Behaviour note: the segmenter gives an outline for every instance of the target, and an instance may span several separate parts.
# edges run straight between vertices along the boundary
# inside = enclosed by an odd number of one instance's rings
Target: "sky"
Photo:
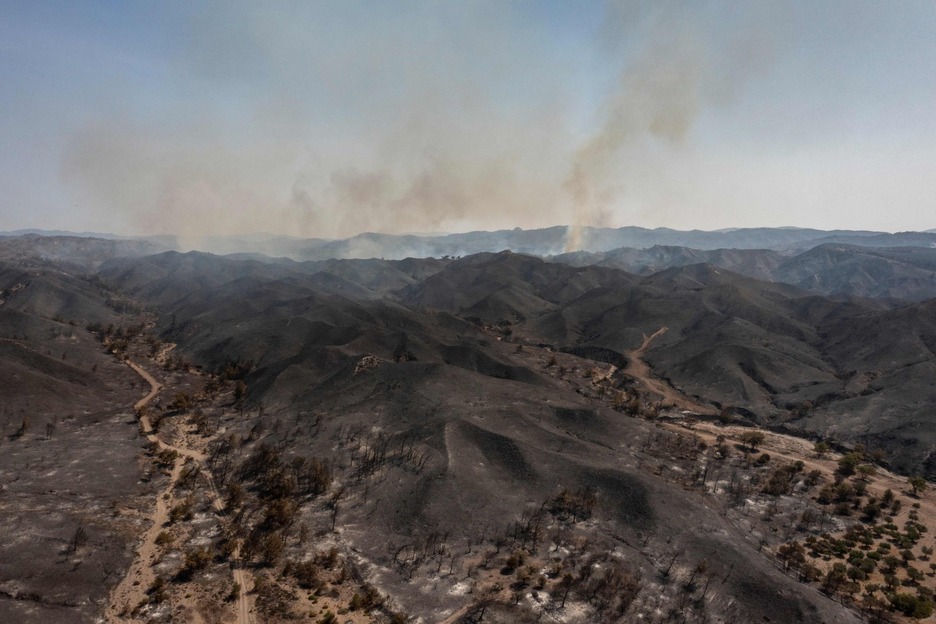
[[[301,237],[343,237],[362,232],[447,232],[570,225],[668,227],[680,229],[780,226],[898,231],[936,229],[936,7],[931,0],[861,1],[531,1],[485,0],[282,2],[166,2],[0,0],[0,231],[31,228],[192,237],[266,232]]]

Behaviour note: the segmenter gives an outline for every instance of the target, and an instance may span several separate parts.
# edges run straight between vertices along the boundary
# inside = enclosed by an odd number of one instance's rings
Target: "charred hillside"
[[[394,363],[411,357],[420,362],[472,362],[467,366],[519,375],[485,352],[483,326],[495,326],[523,339],[561,349],[602,349],[621,354],[637,348],[644,336],[666,327],[644,356],[657,376],[718,409],[737,409],[755,422],[849,444],[859,441],[886,453],[896,467],[909,472],[921,471],[930,461],[933,426],[927,413],[932,398],[923,380],[934,363],[929,304],[854,297],[833,299],[789,284],[753,279],[707,263],[674,267],[642,277],[610,267],[565,265],[515,253],[480,254],[455,260],[352,260],[315,263],[222,258],[204,253],[170,253],[104,265],[100,274],[110,284],[159,309],[159,324],[165,339],[178,344],[205,366],[216,368],[228,360],[252,363],[255,387],[270,391],[270,397],[255,395],[255,400],[289,401],[298,394],[283,379],[322,375],[367,353]],[[921,250],[874,252],[864,249],[859,257],[913,259],[922,268],[928,255]],[[835,251],[821,246],[806,253],[813,258],[826,258]],[[855,249],[845,249],[849,266],[858,262]],[[481,355],[452,355],[468,351]]]
[[[644,356],[656,373],[689,394],[710,401],[719,409],[738,408],[759,424],[780,425],[806,434],[850,443],[859,440],[887,453],[895,464],[907,472],[919,471],[930,462],[932,426],[926,413],[934,397],[919,381],[934,362],[928,303],[908,304],[860,298],[830,299],[790,285],[753,279],[705,263],[672,268],[638,279],[628,274],[598,274],[595,267],[570,268],[561,277],[545,262],[541,273],[558,283],[581,284],[587,271],[596,275],[587,288],[548,288],[550,301],[534,296],[508,300],[523,290],[503,288],[500,263],[514,264],[528,275],[539,260],[506,255],[471,265],[469,275],[456,262],[405,295],[410,305],[436,307],[468,316],[479,315],[488,322],[509,324],[512,331],[534,341],[552,344],[557,348],[596,347],[622,353],[637,348],[643,337],[665,326],[669,330],[654,343]],[[876,414],[887,414],[886,422],[902,424],[883,437]],[[887,384],[871,382],[886,378]]]
[[[111,265],[101,273],[107,283],[127,291],[158,309],[160,336],[205,369],[237,371],[246,387],[246,421],[233,429],[257,441],[240,452],[245,457],[261,443],[286,456],[327,457],[345,485],[343,501],[334,503],[344,540],[354,544],[366,573],[407,607],[435,621],[452,608],[453,597],[435,594],[415,598],[411,578],[429,573],[419,552],[431,536],[444,536],[447,556],[504,530],[504,518],[552,526],[560,516],[540,516],[537,510],[563,492],[587,491],[599,504],[590,511],[597,552],[643,545],[624,557],[633,578],[655,579],[668,556],[682,569],[703,560],[728,580],[712,590],[710,612],[744,620],[761,619],[780,608],[791,621],[849,621],[851,617],[828,601],[790,590],[780,602],[766,599],[772,586],[793,583],[757,557],[755,545],[726,525],[718,513],[674,483],[648,475],[639,465],[648,460],[641,449],[654,434],[647,422],[625,417],[586,388],[577,390],[515,354],[525,352],[505,334],[520,336],[543,315],[595,295],[639,288],[640,279],[620,271],[600,268],[574,269],[517,254],[492,254],[465,258],[423,271],[432,275],[384,298],[374,297],[373,270],[341,270],[342,278],[255,263],[200,255],[167,254]],[[520,548],[526,539],[508,529],[507,543]],[[631,599],[619,608],[650,609],[650,604]],[[662,590],[666,601],[678,599],[678,585]],[[588,360],[562,355],[569,367],[581,367]],[[730,572],[742,563],[748,571],[743,578]],[[142,283],[141,271],[159,277]],[[343,281],[363,274],[362,284]],[[686,509],[685,515],[668,513],[667,509]]]
[[[893,238],[870,237],[862,239],[860,246],[852,238],[850,244],[815,241],[815,246],[782,250],[730,248],[710,250],[676,246],[655,246],[648,248],[623,248],[601,253],[577,252],[552,256],[550,260],[574,266],[596,265],[617,268],[640,275],[650,275],[672,268],[678,268],[696,264],[708,264],[759,280],[779,282],[835,298],[860,297],[884,299],[894,301],[922,301],[936,296],[936,250],[931,241],[893,235]],[[892,244],[903,241],[909,243],[916,241],[925,246],[875,247],[868,245],[873,242]]]
[[[367,603],[367,621],[390,621],[407,613],[424,621],[524,621],[546,612],[566,623],[651,617],[657,620],[851,622],[860,610],[823,560],[793,569],[779,556],[799,540],[855,530],[885,494],[866,482],[836,491],[838,456],[815,456],[810,443],[779,435],[756,440],[748,435],[757,424],[857,451],[865,475],[889,467],[934,476],[931,380],[936,342],[933,301],[827,296],[786,283],[756,279],[679,252],[686,264],[639,275],[608,266],[574,266],[507,251],[440,259],[310,261],[166,252],[136,257],[107,256],[93,272],[34,257],[2,265],[0,372],[14,390],[4,407],[6,457],[2,482],[43,513],[52,502],[41,499],[42,478],[12,478],[26,467],[40,465],[53,480],[55,458],[41,446],[61,444],[60,456],[88,464],[68,487],[90,492],[67,513],[70,532],[103,506],[162,492],[181,510],[167,526],[150,578],[172,583],[138,590],[117,572],[109,576],[95,603],[112,587],[144,619],[164,621],[168,602],[201,595],[205,612],[224,608],[219,578],[249,572],[261,588],[243,599],[271,622],[297,612],[306,591],[334,610]],[[61,621],[87,621],[95,607],[75,602],[88,578],[77,576],[54,597],[49,588],[60,564],[36,565],[29,584],[2,566],[0,586],[12,596],[29,595],[61,612]],[[59,563],[84,555],[112,570],[141,566],[159,530],[145,539],[136,557],[126,541],[66,552]],[[172,447],[144,446],[130,407],[144,385],[123,360],[140,364],[160,381],[142,431]],[[5,560],[41,562],[39,541],[26,539],[3,551]],[[114,523],[94,524],[94,542],[134,524],[117,513]],[[781,267],[750,254],[717,253],[736,265]],[[28,515],[9,516],[4,527],[23,532]],[[801,584],[827,581],[822,595]],[[14,600],[13,618],[27,614]],[[819,260],[835,254],[817,247]]]

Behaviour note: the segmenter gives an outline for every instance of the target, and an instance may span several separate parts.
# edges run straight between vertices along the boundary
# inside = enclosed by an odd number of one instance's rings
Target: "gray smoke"
[[[576,150],[563,187],[572,198],[573,205],[566,251],[582,249],[582,227],[589,225],[607,226],[613,222],[615,209],[627,204],[628,196],[646,204],[654,201],[652,189],[666,186],[670,158],[687,140],[701,111],[726,104],[750,74],[763,69],[772,55],[771,40],[762,26],[767,16],[755,2],[738,8],[736,29],[716,36],[717,28],[700,9],[701,3],[664,1],[657,3],[618,2],[613,4],[607,32],[611,39],[631,35],[637,39],[627,52],[628,58],[611,93],[601,108],[602,120],[597,132]],[[666,205],[654,205],[654,209],[666,211]]]
[[[269,231],[303,237],[343,237],[362,232],[451,231],[556,225],[613,225],[629,223],[634,211],[653,205],[667,179],[667,158],[689,140],[699,113],[726,100],[752,55],[742,56],[736,35],[720,41],[693,3],[610,3],[602,36],[591,53],[618,72],[616,83],[589,98],[578,92],[575,80],[593,62],[554,46],[550,35],[531,28],[506,3],[494,2],[373,5],[297,3],[293,5],[224,4],[221,18],[208,10],[192,19],[189,43],[170,70],[188,91],[167,94],[158,125],[130,108],[91,122],[71,135],[61,171],[79,201],[112,213],[129,214],[137,231],[176,233],[193,244],[202,236]],[[739,33],[749,38],[755,19],[737,19]],[[579,119],[582,108],[594,111],[584,123]]]

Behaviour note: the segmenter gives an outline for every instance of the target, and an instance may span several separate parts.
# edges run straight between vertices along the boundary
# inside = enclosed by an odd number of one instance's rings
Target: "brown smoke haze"
[[[70,135],[62,167],[63,177],[79,201],[124,222],[129,231],[173,233],[191,241],[201,236],[266,232],[305,237],[343,237],[366,231],[394,233],[572,225],[569,248],[577,247],[576,233],[582,225],[623,225],[650,211],[665,212],[680,200],[677,163],[691,151],[698,118],[729,103],[750,74],[768,66],[774,45],[765,26],[779,17],[755,4],[737,7],[728,29],[690,3],[610,3],[592,50],[565,50],[551,45],[552,34],[526,27],[504,2],[378,6],[363,12],[303,4],[271,10],[257,4],[227,5],[223,19],[206,12],[193,18],[184,49],[165,71],[183,77],[184,88],[167,95],[157,122],[136,113],[115,86],[112,108]],[[597,69],[607,80],[590,82],[582,78]]]
[[[204,236],[271,234],[339,239],[365,231],[417,233],[569,225],[571,249],[586,225],[689,229],[793,226],[891,231],[933,229],[936,149],[936,4],[929,2],[720,0],[398,0],[394,2],[293,0],[164,0],[159,3],[5,2],[0,10],[0,231],[35,228],[137,235],[176,234],[195,244]]]

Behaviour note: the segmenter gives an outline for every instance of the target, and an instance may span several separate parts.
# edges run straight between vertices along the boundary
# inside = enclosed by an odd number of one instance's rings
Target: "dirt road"
[[[157,538],[168,518],[170,493],[182,469],[183,462],[180,457],[173,465],[166,489],[157,496],[155,508],[150,517],[152,523],[137,551],[137,555],[127,574],[112,592],[108,607],[104,617],[107,623],[143,622],[129,615],[136,607],[147,599],[147,591],[152,585],[156,576],[152,568],[156,560],[158,549],[156,545]]]
[[[151,387],[150,392],[134,404],[134,410],[138,411],[148,405],[163,387],[158,381],[147,372],[132,361],[127,361],[128,366],[144,379]]]
[[[128,360],[127,364],[150,385],[150,392],[134,404],[134,409],[140,416],[140,426],[149,441],[155,443],[160,450],[171,450],[177,452],[167,485],[157,498],[155,509],[151,515],[152,526],[146,533],[128,573],[112,592],[110,603],[105,613],[105,623],[118,624],[142,621],[128,615],[139,605],[148,599],[147,591],[156,578],[151,566],[157,561],[158,550],[156,540],[168,518],[168,512],[173,496],[173,489],[185,462],[189,458],[195,461],[210,490],[212,508],[220,514],[224,512],[224,503],[209,472],[204,465],[205,455],[195,450],[166,443],[152,429],[151,422],[144,409],[155,397],[164,386],[137,363]],[[239,589],[236,614],[236,624],[255,624],[248,589],[250,578],[246,571],[240,566],[235,554],[234,581]]]
[[[700,414],[714,415],[718,412],[711,406],[697,402],[671,386],[669,383],[654,376],[650,366],[642,359],[650,345],[654,340],[668,331],[667,326],[663,326],[650,335],[644,335],[644,339],[640,347],[626,353],[628,360],[628,367],[622,372],[638,381],[646,391],[660,396],[664,405],[671,405],[683,411],[689,411]]]

